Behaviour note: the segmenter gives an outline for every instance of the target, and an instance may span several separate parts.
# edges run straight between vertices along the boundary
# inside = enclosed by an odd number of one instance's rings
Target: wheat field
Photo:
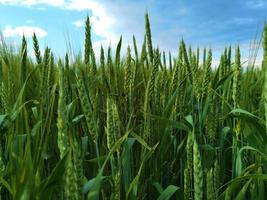
[[[42,55],[35,33],[32,38],[35,55],[34,60],[28,55],[27,40],[23,36],[19,54],[2,39],[0,48],[0,199],[7,200],[49,200],[84,200],[110,199],[115,200],[156,199],[160,200],[177,199],[193,200],[238,199],[265,200],[267,195],[267,101],[267,24],[264,29],[262,44],[264,55],[262,66],[254,66],[253,61],[246,69],[241,61],[242,56],[238,45],[225,48],[218,66],[212,67],[213,58],[211,49],[202,48],[194,49],[189,46],[181,39],[177,56],[154,47],[148,14],[145,14],[146,31],[140,52],[134,36],[132,45],[128,47],[126,55],[121,55],[122,36],[115,47],[111,47],[105,52],[101,47],[100,58],[96,58],[91,39],[91,26],[89,16],[85,23],[85,39],[83,56],[77,56],[72,60],[67,53],[64,58],[55,59],[52,49],[47,47]]]

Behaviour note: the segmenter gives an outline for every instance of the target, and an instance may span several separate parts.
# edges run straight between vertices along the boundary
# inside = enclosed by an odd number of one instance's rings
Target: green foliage
[[[83,59],[79,57],[73,58],[66,54],[63,59],[57,59],[50,48],[46,47],[42,57],[36,34],[32,38],[36,62],[28,57],[27,41],[23,36],[21,48],[17,53],[9,49],[3,40],[0,45],[0,199],[31,199],[46,200],[124,199],[128,200],[147,199],[165,200],[170,199],[257,199],[264,200],[267,193],[266,185],[267,177],[266,121],[267,115],[267,24],[263,36],[263,48],[264,56],[262,68],[253,66],[244,69],[241,61],[240,48],[236,48],[235,59],[232,64],[232,47],[226,47],[222,54],[219,66],[212,66],[212,50],[187,48],[185,41],[181,40],[177,56],[165,53],[158,48],[153,48],[152,36],[148,14],[145,14],[145,33],[141,53],[138,49],[136,39],[133,35],[133,45],[128,45],[126,56],[121,56],[122,36],[115,48],[109,47],[106,53],[101,46],[99,61],[92,46],[90,21],[88,16],[85,25],[85,42]]]

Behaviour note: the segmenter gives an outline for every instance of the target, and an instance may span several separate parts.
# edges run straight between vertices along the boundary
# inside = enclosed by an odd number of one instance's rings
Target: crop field
[[[61,58],[55,58],[53,51],[48,46],[42,54],[36,34],[32,36],[35,58],[29,55],[29,42],[23,35],[19,53],[3,39],[0,44],[0,199],[7,200],[99,200],[166,200],[170,199],[203,200],[234,199],[243,200],[265,200],[267,196],[267,63],[267,24],[265,26],[261,43],[258,48],[263,48],[264,53],[262,66],[255,66],[253,57],[245,68],[239,46],[226,47],[217,66],[212,66],[213,58],[212,49],[201,48],[193,49],[181,38],[177,55],[162,51],[159,47],[154,47],[148,14],[145,14],[145,32],[143,45],[139,47],[134,36],[131,44],[127,49],[126,56],[121,51],[123,39],[122,36],[117,45],[101,51],[99,60],[92,46],[91,35],[91,24],[88,16],[85,25],[84,53],[73,58],[67,54]]]

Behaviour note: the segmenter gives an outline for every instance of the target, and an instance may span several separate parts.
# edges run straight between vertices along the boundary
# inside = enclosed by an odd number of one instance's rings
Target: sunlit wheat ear
[[[181,42],[180,44],[179,51],[179,55],[178,62],[176,62],[176,64],[174,68],[174,70],[171,81],[171,87],[170,85],[171,89],[170,87],[172,93],[174,93],[176,91],[178,83],[179,83],[179,74],[182,63],[183,49]]]
[[[211,99],[212,99],[210,103],[209,110],[209,111],[207,115],[206,124],[207,134],[209,139],[213,142],[216,140],[216,134],[218,122],[217,120],[218,116],[216,109],[216,105],[214,101],[212,95],[213,97],[212,92],[210,88],[208,90],[208,94]]]
[[[131,53],[130,46],[128,46],[127,51],[127,56],[125,66],[125,73],[124,78],[125,76],[124,82],[124,86],[125,94],[128,95],[129,95],[130,91],[130,87],[132,80],[131,81],[132,77],[132,73],[131,62],[132,57],[131,59]]]
[[[24,34],[22,38],[21,53],[21,78],[20,76],[21,80],[22,85],[26,79],[27,73],[27,42],[25,37]]]
[[[120,192],[122,191],[120,191],[121,189],[120,190],[121,184],[121,174],[119,170],[115,175],[114,182],[114,200],[120,200],[121,198]]]
[[[110,92],[110,88],[109,83],[107,77],[105,65],[105,59],[104,50],[101,44],[100,57],[100,61],[101,75],[103,84],[105,84],[107,89],[108,89],[108,92]]]
[[[107,98],[106,109],[107,107],[106,124],[106,130],[107,142],[107,146],[109,151],[111,150],[115,142],[114,132],[113,119],[113,114],[112,103],[110,99],[111,98]]]
[[[149,78],[145,92],[144,109],[144,122],[145,120],[144,127],[144,133],[143,133],[145,141],[146,141],[149,143],[151,143],[151,121],[149,117],[147,115],[152,112],[152,104],[154,96],[155,82],[157,76],[158,70],[159,61],[160,57],[159,58],[159,54],[157,51],[155,58],[155,62],[153,65],[152,71]]]
[[[52,85],[51,82],[52,84],[53,72],[55,63],[54,62],[54,56],[52,52],[51,53],[49,64],[48,71],[47,77],[48,75],[46,83],[47,86],[46,86],[49,92],[50,85]]]
[[[106,102],[106,125],[105,129],[107,140],[107,145],[109,152],[112,149],[116,141],[119,139],[120,135],[120,122],[119,115],[116,103],[114,99],[113,100],[111,96],[108,96]],[[111,161],[112,169],[112,175],[113,173],[112,179],[113,179],[111,199],[117,200],[121,199],[120,189],[121,187],[121,173],[118,166],[118,162],[112,162],[113,160]],[[117,150],[117,157],[118,159],[120,155],[120,151],[118,148]]]
[[[91,48],[91,69],[90,70],[92,75],[95,76],[97,73],[97,69],[95,55],[93,48]]]
[[[120,129],[121,131],[121,122],[120,120],[118,110],[115,101],[109,97],[107,99],[106,106],[106,110],[107,114],[106,119],[106,126],[105,131],[106,129],[107,142],[107,146],[109,151],[110,151],[115,143],[121,136]],[[119,154],[120,153],[118,149],[117,154]]]
[[[151,30],[149,19],[148,14],[147,12],[145,15],[145,22],[146,34],[147,42],[148,52],[151,64],[152,63],[153,63],[154,56],[153,53],[152,39]]]
[[[150,120],[148,116],[148,115],[151,111],[150,98],[149,89],[151,84],[151,80],[148,80],[148,81],[145,91],[144,108],[144,124],[143,139],[146,141],[148,141],[150,137],[151,129],[151,125]]]
[[[202,200],[203,198],[203,174],[202,165],[202,161],[200,153],[198,144],[197,143],[196,139],[194,140],[193,149],[193,164],[194,182],[194,194],[195,200]]]
[[[209,49],[208,54],[207,61],[205,57],[204,62],[204,71],[202,83],[202,97],[207,95],[208,89],[209,85],[210,87],[211,79],[211,73],[212,57],[212,51],[210,50]]]
[[[77,175],[75,169],[75,167],[73,161],[72,154],[69,154],[69,158],[68,160],[66,172],[67,172],[65,178],[65,186],[64,184],[66,199],[77,200],[79,200],[79,191],[77,181]]]
[[[61,159],[66,152],[68,145],[69,147],[68,135],[68,131],[66,114],[66,108],[64,82],[63,68],[60,63],[59,68],[59,79],[58,86],[59,90],[58,107],[57,113],[58,111],[57,123],[58,133],[57,138],[57,142],[60,154]]]
[[[191,188],[190,183],[190,173],[188,168],[186,167],[184,170],[184,199],[190,199],[190,192]]]
[[[238,45],[236,49],[235,62],[234,72],[233,81],[233,88],[232,97],[234,105],[235,108],[239,106],[240,91],[241,87],[241,67],[240,54],[240,50]]]
[[[48,77],[50,65],[49,66],[50,60],[51,51],[47,46],[44,53],[44,55],[41,66],[41,86],[40,90],[42,101],[41,100],[42,108],[42,117],[47,113],[48,107],[48,99],[49,91],[47,87],[48,81]]]
[[[89,95],[85,87],[85,83],[82,69],[78,67],[76,71],[76,80],[79,97],[82,109],[84,115],[86,120],[86,124],[91,136],[95,142],[97,138],[97,130],[95,122],[95,118],[93,114],[93,108],[92,103],[90,99]]]
[[[49,48],[47,46],[44,53],[44,55],[42,65],[42,84],[41,82],[42,86],[42,90],[43,92],[46,88],[45,89],[46,85],[48,76],[49,67],[50,57],[50,53],[51,53]]]
[[[158,73],[155,81],[154,96],[154,102],[153,104],[159,108],[161,107],[160,102],[161,104],[160,99],[162,97],[160,97],[162,82],[163,82],[161,77],[162,77],[161,75],[163,74],[159,73]]]
[[[115,101],[112,101],[112,109],[113,115],[114,131],[114,136],[116,141],[122,136],[121,133],[122,124],[121,121],[119,114],[118,106],[116,105]]]
[[[75,157],[74,155],[74,163],[75,171],[77,179],[77,191],[78,189],[77,193],[78,199],[82,199],[83,197],[83,193],[82,191],[84,183],[84,171],[82,159],[77,154],[77,152]]]
[[[3,112],[4,113],[8,113],[10,109],[9,97],[8,94],[9,96],[8,84],[3,81],[2,83],[0,80],[0,87],[1,91],[0,92],[1,104]],[[3,77],[3,76],[2,74],[1,77],[1,81]],[[1,70],[1,74],[3,69],[0,69]]]
[[[154,62],[150,78],[150,84],[148,86],[148,91],[149,89],[148,94],[150,99],[152,100],[154,95],[154,90],[156,77],[159,69],[160,57],[159,52],[157,52],[155,56],[155,62]]]
[[[187,171],[185,172],[186,177],[184,178],[188,179],[186,181],[187,188],[186,189],[187,192],[186,196],[191,196],[191,192],[192,188],[191,187],[193,179],[193,144],[194,146],[193,132],[190,132],[188,135],[187,139],[186,150],[186,169]]]
[[[207,173],[206,189],[207,193],[206,191],[207,195],[207,200],[214,200],[215,198],[214,183],[213,172],[213,168],[211,168]]]
[[[85,38],[84,55],[84,62],[85,64],[89,64],[90,62],[90,56],[92,47],[91,34],[91,26],[89,16],[87,16],[85,26]]]
[[[33,46],[36,59],[37,63],[37,64],[41,64],[42,63],[42,59],[40,51],[39,44],[36,34],[34,32],[33,36],[32,40],[33,38]]]
[[[184,59],[184,63],[186,68],[190,83],[193,85],[193,79],[192,68],[191,68],[187,52],[186,47],[186,46],[183,40],[181,42],[183,53]]]
[[[107,73],[109,76],[109,80],[110,84],[114,84],[115,80],[114,82],[114,76],[113,78],[114,73],[112,61],[111,49],[110,46],[109,46],[107,54],[107,59],[106,64],[107,62],[107,67],[108,73]]]

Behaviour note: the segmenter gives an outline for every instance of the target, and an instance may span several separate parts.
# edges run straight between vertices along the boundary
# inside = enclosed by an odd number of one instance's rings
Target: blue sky
[[[5,38],[13,43],[20,44],[20,39],[23,32],[29,39],[33,31],[35,31],[40,41],[42,47],[50,46],[58,57],[62,55],[67,51],[71,43],[71,48],[77,53],[83,49],[84,29],[84,21],[86,16],[90,15],[93,26],[93,42],[97,55],[101,44],[106,48],[110,43],[114,48],[121,34],[123,38],[124,49],[131,43],[133,33],[136,37],[140,48],[141,47],[144,31],[144,14],[148,10],[151,23],[153,40],[154,46],[158,45],[163,50],[177,52],[179,40],[183,37],[186,42],[194,47],[209,47],[214,48],[215,62],[218,62],[218,58],[224,47],[230,45],[234,46],[239,43],[241,47],[244,61],[248,59],[249,45],[258,30],[260,36],[266,15],[267,4],[267,0],[166,0],[137,0],[133,1],[127,0],[0,0],[0,27]],[[260,51],[259,59],[262,53]]]

